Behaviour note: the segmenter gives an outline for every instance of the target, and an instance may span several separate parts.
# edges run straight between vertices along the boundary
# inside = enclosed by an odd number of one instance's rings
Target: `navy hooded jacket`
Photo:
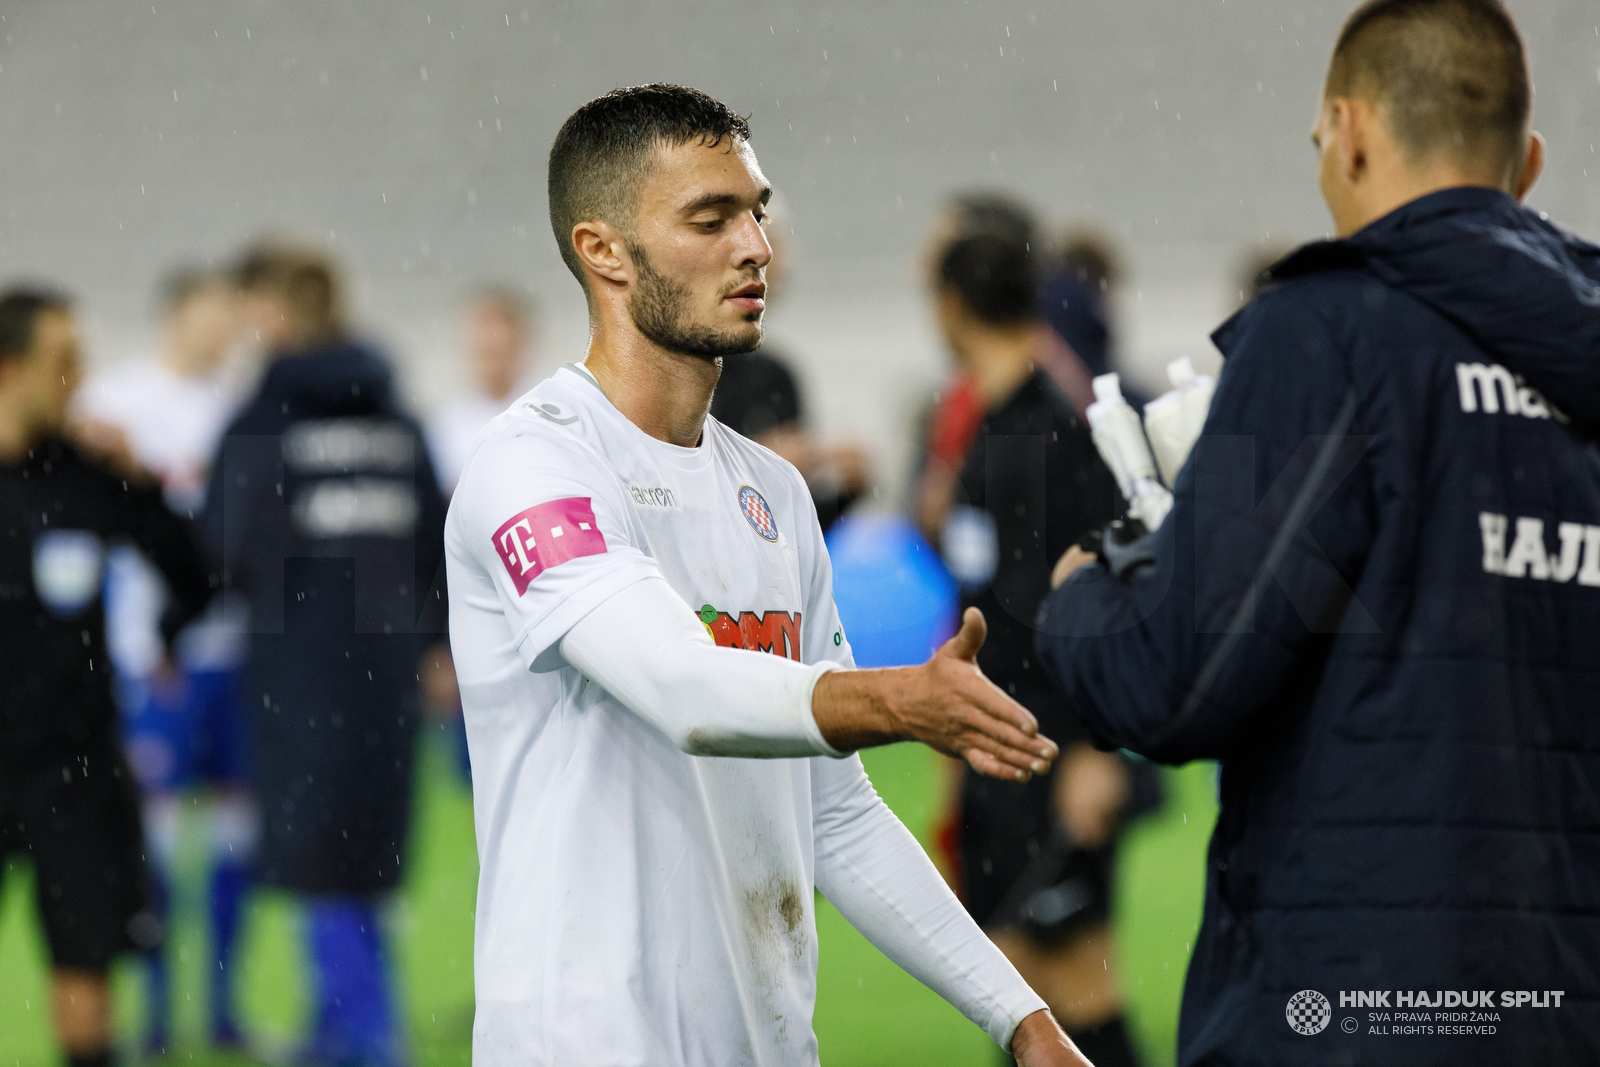
[[[395,887],[403,869],[418,702],[418,655],[444,631],[442,556],[444,505],[418,426],[394,400],[389,367],[374,351],[352,342],[334,341],[309,351],[277,357],[269,364],[257,393],[228,428],[208,493],[205,529],[230,587],[243,591],[251,607],[251,627],[246,702],[252,713],[252,780],[262,811],[261,873],[266,883],[307,893],[366,893]]]
[[[1038,649],[1049,670],[1102,741],[1171,762],[1221,760],[1221,813],[1209,850],[1204,917],[1184,989],[1180,1065],[1382,1064],[1400,1066],[1600,1063],[1600,449],[1600,252],[1495,190],[1462,187],[1419,198],[1345,240],[1307,245],[1274,268],[1275,285],[1213,335],[1227,361],[1203,435],[1177,482],[1174,510],[1150,540],[1155,562],[1123,581],[1098,564],[1077,573],[1043,605]],[[1494,1026],[1493,1033],[1448,1033],[1441,1026]],[[1411,1022],[1434,1032],[1400,1033]]]

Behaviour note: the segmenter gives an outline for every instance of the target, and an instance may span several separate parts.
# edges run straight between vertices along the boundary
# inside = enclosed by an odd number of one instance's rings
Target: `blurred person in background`
[[[966,453],[988,407],[972,375],[958,365],[947,384],[939,390],[925,420],[911,492],[911,516],[930,543],[938,545]],[[920,271],[931,292],[937,290],[944,253],[953,241],[973,232],[1002,234],[1035,254],[1041,249],[1038,223],[1029,209],[1002,193],[976,192],[956,196],[934,215],[920,258]],[[1046,372],[1080,417],[1093,398],[1090,374],[1085,364],[1043,317],[1029,327],[1034,363]]]
[[[465,306],[464,323],[469,391],[431,416],[424,425],[428,444],[439,482],[447,497],[452,493],[476,437],[483,427],[533,384],[529,377],[531,362],[530,345],[535,312],[529,299],[509,286],[484,286],[473,292]]]
[[[529,377],[532,362],[531,343],[536,314],[531,300],[510,286],[488,285],[477,288],[467,301],[463,318],[470,391],[438,411],[424,423],[427,442],[443,494],[450,497],[479,432],[533,384]],[[423,711],[445,732],[463,781],[470,783],[470,762],[453,663],[447,643],[440,642],[424,655],[419,678]]]
[[[1082,361],[1091,378],[1112,371],[1113,343],[1109,303],[1110,293],[1120,280],[1120,265],[1110,239],[1094,231],[1080,228],[1069,231],[1050,254],[1042,257],[1041,303],[1045,318]]]
[[[1091,378],[1121,369],[1115,334],[1111,295],[1122,278],[1122,267],[1111,237],[1087,227],[1070,229],[1042,261],[1041,306],[1050,327],[1076,355]],[[1129,403],[1141,411],[1147,398],[1130,386],[1127,376],[1122,374],[1122,390]],[[1086,408],[1078,407],[1080,416]]]
[[[870,465],[862,448],[850,443],[825,443],[809,430],[800,386],[788,360],[767,345],[756,351],[726,356],[711,406],[711,415],[736,432],[768,448],[795,466],[806,480],[816,508],[824,534],[867,489]],[[768,211],[767,234],[772,256],[766,271],[769,304],[789,277],[789,230],[781,198],[775,195]]]
[[[1111,520],[1119,510],[1119,489],[1071,405],[1036,363],[1040,256],[1013,232],[968,232],[950,242],[938,267],[935,303],[941,331],[962,370],[978,386],[985,412],[967,454],[942,537],[943,555],[962,588],[962,606],[981,609],[990,631],[977,660],[984,674],[1038,717],[1042,730],[1061,744],[1063,756],[1050,773],[1019,784],[960,771],[960,883],[963,903],[1047,1003],[1079,1048],[1099,1067],[1122,1067],[1136,1062],[1124,1028],[1109,926],[1111,871],[1116,836],[1130,792],[1130,775],[1122,757],[1094,750],[1072,711],[1044,675],[1033,648],[1033,621],[1053,563],[1079,537]]]
[[[399,886],[405,865],[418,708],[419,657],[431,639],[423,610],[441,600],[443,502],[419,428],[395,399],[389,365],[376,351],[348,336],[340,282],[331,263],[317,251],[267,242],[245,252],[235,277],[267,362],[259,387],[227,430],[206,497],[206,536],[223,563],[226,584],[248,598],[251,620],[245,698],[253,718],[250,768],[261,815],[258,872],[262,884],[297,893],[305,904],[309,953],[316,974],[312,1033],[301,1054],[306,1063],[396,1065],[404,1061],[403,1041],[392,995],[381,902]]]
[[[1074,549],[1041,618],[1040,654],[1099,738],[1166,762],[1221,759],[1220,813],[1209,849],[1203,921],[1186,979],[1179,1038],[1180,1065],[1305,1062],[1314,1041],[1318,1062],[1419,1067],[1600,1063],[1600,687],[1600,458],[1600,251],[1521,203],[1540,174],[1545,144],[1531,128],[1532,87],[1521,37],[1495,0],[1373,0],[1353,12],[1337,38],[1313,131],[1322,187],[1338,237],[1306,245],[1273,268],[1269,287],[1213,335],[1226,360],[1202,438],[1177,480],[1173,510],[1144,546],[1105,563]],[[1372,1032],[1356,990],[1436,1022],[1480,1025]]]
[[[170,881],[178,844],[181,793],[203,786],[213,790],[204,812],[209,849],[210,1032],[214,1045],[240,1044],[233,993],[233,952],[255,844],[257,819],[245,765],[248,713],[239,700],[245,636],[242,603],[222,597],[178,636],[174,672],[166,668],[159,625],[168,597],[157,569],[132,546],[119,546],[108,553],[106,579],[108,640],[122,710],[124,742],[141,789],[158,917],[166,923],[171,898]],[[121,435],[135,459],[159,479],[168,506],[180,515],[194,516],[202,509],[210,462],[239,397],[223,366],[237,339],[237,301],[231,281],[220,273],[185,266],[169,275],[161,294],[162,334],[154,357],[129,360],[88,379],[74,401],[79,416]],[[153,1052],[167,1049],[171,1024],[166,953],[157,949],[148,955],[148,1027],[143,1044]]]
[[[130,541],[154,563],[168,583],[169,605],[162,627],[163,654],[180,627],[203,609],[211,587],[191,525],[166,507],[158,484],[103,432],[90,446],[68,440],[68,403],[81,378],[78,332],[66,297],[46,290],[13,289],[0,295],[0,526],[7,544],[0,556],[0,642],[7,663],[0,675],[0,854],[9,862],[25,852],[34,864],[38,907],[50,953],[54,1025],[73,1067],[108,1067],[112,1059],[108,968],[117,953],[159,945],[163,926],[151,908],[136,783],[119,740],[102,600],[102,572],[107,545]]]

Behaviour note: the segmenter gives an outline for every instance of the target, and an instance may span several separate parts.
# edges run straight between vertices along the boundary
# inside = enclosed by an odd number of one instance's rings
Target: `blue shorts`
[[[242,668],[235,669],[184,671],[176,691],[159,694],[146,679],[118,678],[118,687],[122,716],[122,734],[127,755],[143,792],[174,791],[200,784],[245,785],[248,773],[248,713],[241,703]]]

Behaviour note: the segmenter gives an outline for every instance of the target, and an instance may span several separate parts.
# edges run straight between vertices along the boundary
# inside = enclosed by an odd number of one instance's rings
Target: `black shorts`
[[[32,861],[40,913],[54,967],[97,971],[104,970],[118,952],[159,944],[162,924],[149,909],[149,882],[137,794],[131,773],[120,752],[112,751],[21,771],[0,765],[0,857],[7,871],[25,857]]]
[[[1011,925],[1017,917],[997,914],[1016,886],[1050,845],[1055,827],[1052,798],[1056,767],[1050,773],[1023,783],[1006,782],[967,772],[963,780],[961,849],[964,905],[979,926]],[[1085,923],[1104,921],[1109,915],[1111,869],[1115,842],[1094,851],[1077,853],[1069,873],[1084,880],[1090,899],[1079,920]]]

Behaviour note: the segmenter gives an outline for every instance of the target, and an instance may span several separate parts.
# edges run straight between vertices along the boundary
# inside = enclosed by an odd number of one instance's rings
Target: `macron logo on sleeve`
[[[493,535],[493,544],[519,595],[524,595],[531,582],[546,570],[578,557],[606,553],[607,547],[594,515],[590,497],[575,497],[548,501],[525,510],[508,519]]]

